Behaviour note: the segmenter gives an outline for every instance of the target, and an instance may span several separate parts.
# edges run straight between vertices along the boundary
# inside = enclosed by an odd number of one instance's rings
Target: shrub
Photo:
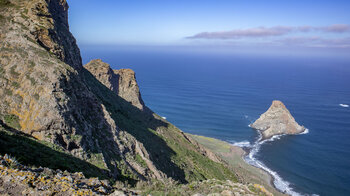
[[[3,8],[7,7],[11,7],[14,5],[9,1],[11,0],[0,0],[0,7]]]
[[[39,100],[40,97],[39,94],[35,93],[33,97],[37,100]]]
[[[9,89],[5,89],[4,91],[6,95],[11,96],[12,96],[13,93],[12,90]]]
[[[16,88],[16,89],[20,87],[19,83],[15,82],[12,82],[12,86]]]
[[[29,68],[31,68],[35,67],[36,64],[32,61],[30,61],[29,66]]]
[[[11,127],[15,129],[20,129],[21,127],[19,123],[19,120],[18,116],[17,116],[13,114],[8,114],[4,116],[4,120],[5,124],[6,124]]]
[[[136,154],[135,159],[136,162],[140,165],[145,168],[147,168],[147,164],[146,163],[139,154]]]
[[[3,76],[5,72],[4,68],[2,67],[0,67],[0,76]],[[1,64],[1,66],[2,66],[2,65]]]
[[[17,66],[12,66],[14,67],[11,67],[10,71],[11,75],[15,76],[13,77],[18,77],[20,74],[19,73],[15,71],[16,67]]]

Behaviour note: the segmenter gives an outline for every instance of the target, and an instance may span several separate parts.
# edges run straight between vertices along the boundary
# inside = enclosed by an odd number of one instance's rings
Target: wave
[[[237,146],[242,148],[245,147],[252,147],[251,143],[249,141],[243,140],[245,141],[237,142],[233,142],[232,145]]]
[[[299,133],[299,135],[308,134],[309,133],[309,129],[306,128],[304,131],[304,132]]]
[[[168,118],[165,117],[161,117],[166,120]]]
[[[249,154],[244,157],[244,160],[249,164],[262,169],[269,173],[273,178],[273,183],[276,188],[280,191],[289,195],[296,196],[302,196],[302,194],[297,192],[293,190],[290,183],[286,181],[280,176],[279,176],[277,172],[269,168],[262,162],[256,158],[256,154],[259,152],[262,145],[267,142],[271,142],[279,139],[285,135],[277,135],[265,140],[262,140],[262,136],[259,130],[258,132],[259,136],[258,140],[253,144],[249,144],[251,143],[247,141],[244,141],[232,143],[232,145],[240,147],[247,147],[251,148]],[[305,131],[299,134],[305,134],[309,133],[309,129],[305,129]]]
[[[348,108],[350,106],[347,104],[339,104],[339,106]]]

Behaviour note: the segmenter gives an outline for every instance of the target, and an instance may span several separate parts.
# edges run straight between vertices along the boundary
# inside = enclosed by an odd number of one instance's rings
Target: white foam
[[[168,118],[165,117],[161,117],[166,120]]]
[[[259,135],[259,139],[252,145],[251,144],[251,149],[249,153],[245,158],[245,161],[250,164],[254,166],[262,169],[269,173],[273,178],[274,180],[273,182],[276,188],[282,192],[283,192],[289,195],[296,196],[301,196],[302,194],[295,192],[291,186],[290,187],[290,183],[282,179],[283,178],[278,175],[278,173],[269,168],[263,163],[255,158],[256,155],[260,150],[261,145],[267,142],[270,142],[281,138],[284,135],[277,135],[265,140],[261,140],[262,136],[260,132],[258,130]],[[307,129],[302,133],[303,133],[309,130]]]
[[[251,143],[249,141],[243,140],[245,141],[237,142],[232,143],[233,146],[237,146],[242,148],[245,147],[251,147]]]
[[[299,135],[308,134],[309,133],[309,129],[306,128],[304,131],[304,132],[299,133]]]
[[[342,107],[348,108],[350,106],[347,104],[338,104]]]

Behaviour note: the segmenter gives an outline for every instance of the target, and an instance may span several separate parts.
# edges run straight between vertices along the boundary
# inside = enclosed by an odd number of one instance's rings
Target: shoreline
[[[272,174],[271,174],[263,169],[259,167],[257,167],[248,163],[245,159],[245,156],[249,156],[248,155],[250,152],[249,148],[248,150],[247,147],[243,147],[243,148],[238,146],[234,146],[240,148],[246,153],[244,154],[243,154],[241,158],[244,159],[242,160],[246,162],[245,163],[254,167],[261,170],[270,176],[269,185],[279,192],[283,194],[287,194],[281,191],[275,186],[274,181],[275,179]]]
[[[260,148],[264,143],[269,142],[280,139],[280,138],[288,135],[289,134],[285,134],[275,135],[270,138],[266,139],[262,139],[262,134],[258,129],[257,131],[260,137],[252,144],[247,141],[241,142],[237,142],[232,144],[228,143],[230,145],[241,148],[245,153],[245,155],[242,155],[242,159],[246,162],[245,163],[262,170],[271,176],[270,185],[271,186],[281,193],[294,196],[298,196],[302,195],[301,193],[294,191],[292,187],[290,187],[290,182],[289,182],[285,180],[275,171],[269,168],[261,161],[255,158],[255,156],[260,150]],[[309,133],[309,129],[305,128],[303,132],[294,135],[301,135]]]
[[[203,136],[198,135],[194,135],[185,133],[194,139],[199,143],[213,152],[222,158],[235,172],[240,180],[245,183],[255,183],[263,185],[264,187],[275,195],[288,195],[277,188],[274,183],[275,177],[267,171],[264,170],[264,169],[248,163],[245,158],[249,155],[250,151],[248,147],[244,147],[236,146],[225,141],[214,138]]]

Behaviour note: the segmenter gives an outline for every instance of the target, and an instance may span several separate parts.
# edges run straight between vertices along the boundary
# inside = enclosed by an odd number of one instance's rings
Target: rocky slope
[[[79,172],[75,173],[70,173],[66,171],[57,170],[53,170],[49,168],[33,168],[22,165],[7,155],[3,156],[0,155],[0,195],[40,195],[108,195],[134,195],[137,193],[114,189],[107,180],[100,180],[96,178],[86,178],[83,173]]]
[[[271,196],[272,194],[259,184],[252,184],[244,185],[240,183],[236,183],[229,180],[223,181],[212,179],[199,182],[193,182],[185,185],[170,183],[166,184],[152,183],[154,184],[141,183],[135,188],[117,187],[119,185],[111,186],[109,181],[96,178],[86,178],[82,172],[71,173],[66,171],[57,170],[53,170],[49,168],[33,168],[20,164],[14,159],[7,155],[3,156],[0,155],[0,195],[27,195],[31,196],[50,195],[56,195],[60,196],[69,195],[109,195],[113,196],[152,195],[202,195],[221,196],[245,195],[249,196],[260,195],[264,195]]]
[[[281,101],[275,100],[272,103],[272,104],[268,110],[263,114],[252,124],[251,123],[251,127],[260,131],[264,140],[270,138],[275,135],[288,134],[296,134],[301,133],[305,131],[305,128],[297,123],[289,111]]]
[[[113,70],[106,64],[99,60],[92,61],[83,68],[79,49],[73,36],[69,31],[67,5],[66,0],[0,0],[0,155],[9,154],[20,161],[21,165],[10,165],[11,161],[3,160],[1,168],[0,184],[7,189],[0,189],[1,194],[9,194],[16,190],[31,195],[50,194],[52,190],[61,191],[65,190],[69,194],[94,189],[93,194],[111,194],[115,189],[97,193],[95,189],[110,189],[106,186],[92,187],[88,184],[82,187],[74,182],[97,177],[129,188],[144,181],[148,185],[142,189],[151,192],[167,192],[171,186],[182,194],[201,192],[201,187],[208,186],[208,181],[212,185],[205,194],[224,191],[214,188],[220,185],[234,192],[251,195],[260,193],[257,187],[237,183],[237,176],[221,158],[186,135],[180,130],[148,109],[142,100],[134,72],[128,69]],[[47,178],[39,178],[43,173],[32,168],[46,167],[49,172]],[[88,178],[76,176],[75,172],[81,172]],[[67,170],[66,174],[58,171],[57,169]],[[62,175],[73,178],[67,181]],[[22,184],[23,181],[32,183],[32,185]],[[152,184],[161,184],[154,188]],[[68,186],[54,184],[57,182]],[[212,181],[207,179],[217,179]]]
[[[82,66],[80,53],[74,38],[70,32],[67,20],[67,12],[68,6],[65,0],[0,0],[0,105],[0,137],[1,153],[7,153],[17,157],[25,164],[42,164],[57,168],[64,168],[71,172],[81,171],[88,176],[106,178],[111,180],[127,182],[132,185],[141,180],[154,180],[165,181],[172,180],[183,183],[214,178],[221,180],[228,179],[236,182],[236,176],[221,160],[194,141],[186,137],[183,132],[148,109],[143,102],[132,70],[112,70],[100,61],[94,61],[87,65],[88,71]],[[92,71],[94,62],[102,69],[97,72]],[[47,153],[55,157],[46,156]]]

